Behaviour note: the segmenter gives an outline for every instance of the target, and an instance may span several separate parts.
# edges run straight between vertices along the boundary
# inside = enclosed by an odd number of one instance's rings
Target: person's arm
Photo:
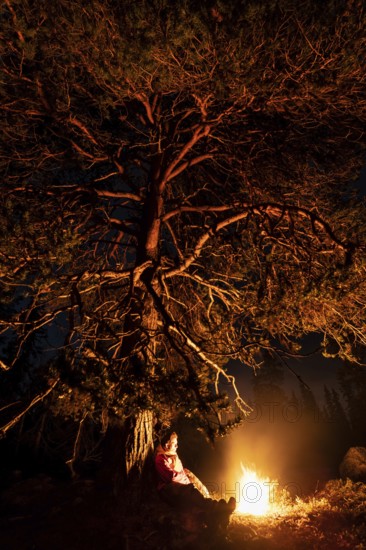
[[[200,491],[202,495],[206,498],[210,497],[210,494],[208,490],[198,477],[189,470],[185,468],[184,469],[184,470],[187,476],[190,481],[196,488],[196,489]]]
[[[168,483],[172,482],[184,484],[190,483],[190,482],[183,468],[179,471],[175,470],[172,465],[172,460],[167,455],[161,454],[156,457],[155,466],[156,464],[156,469],[160,478],[163,482]]]

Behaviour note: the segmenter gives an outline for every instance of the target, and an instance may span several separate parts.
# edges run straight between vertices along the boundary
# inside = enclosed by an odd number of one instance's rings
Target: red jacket
[[[186,470],[183,465],[177,454],[164,451],[160,445],[157,449],[155,457],[155,466],[158,476],[158,490],[162,489],[166,485],[170,483],[177,483],[186,485],[191,483],[187,475]]]

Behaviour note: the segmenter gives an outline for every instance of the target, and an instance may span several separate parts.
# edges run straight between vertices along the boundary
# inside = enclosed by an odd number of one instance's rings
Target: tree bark
[[[100,492],[107,497],[118,497],[124,489],[133,489],[134,497],[139,497],[141,493],[137,488],[142,478],[149,483],[152,478],[152,464],[150,459],[153,452],[153,438],[154,416],[151,410],[143,410],[128,418],[124,422],[116,418],[110,418],[104,441],[103,449],[102,464],[97,477],[97,486]]]
[[[126,476],[128,482],[133,482],[144,473],[147,466],[147,461],[153,449],[153,426],[154,418],[152,410],[145,410],[138,413],[132,418],[128,419],[124,426],[125,434],[124,450],[125,454]]]

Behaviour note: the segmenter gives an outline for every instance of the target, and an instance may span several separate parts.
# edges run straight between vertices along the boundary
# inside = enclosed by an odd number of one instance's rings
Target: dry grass
[[[340,549],[366,549],[366,485],[361,483],[354,483],[350,481],[331,480],[322,491],[304,500],[299,499],[293,503],[284,503],[278,513],[263,517],[246,516],[235,514],[232,519],[228,532],[228,539],[231,543],[231,548],[280,550],[303,549],[335,550]]]

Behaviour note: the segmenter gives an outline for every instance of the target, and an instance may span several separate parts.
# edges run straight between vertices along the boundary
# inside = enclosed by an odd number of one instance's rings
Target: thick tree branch
[[[57,378],[46,391],[39,395],[34,398],[31,402],[22,412],[17,415],[9,422],[1,427],[0,428],[0,437],[4,437],[7,431],[19,422],[25,414],[31,410],[35,405],[41,401],[50,394],[59,382],[59,378]]]
[[[198,156],[183,163],[170,173],[168,180],[169,181],[177,176],[185,170],[208,159],[212,159],[214,155],[210,154],[204,154]]]
[[[70,116],[68,120],[68,122],[72,125],[80,129],[85,136],[86,136],[89,141],[95,145],[99,145],[98,143],[90,131],[78,118],[74,116]]]
[[[141,94],[137,93],[136,98],[142,103],[145,108],[146,114],[149,121],[152,125],[155,125],[155,120],[153,115],[154,109],[154,101],[152,107],[147,97]]]
[[[216,363],[209,358],[199,345],[195,343],[193,339],[187,335],[185,331],[176,323],[168,325],[169,331],[180,336],[183,340],[184,344],[194,352],[198,356],[201,361],[215,370],[218,376],[221,376],[229,382],[234,391],[235,397],[234,401],[241,412],[245,415],[249,414],[253,409],[243,400],[237,388],[235,376],[229,374]]]
[[[179,174],[184,168],[176,168],[178,165],[195,145],[204,137],[205,137],[209,134],[211,127],[207,125],[197,127],[192,137],[182,148],[178,154],[175,158],[169,165],[166,169],[161,180],[166,182],[173,178],[173,174],[177,169]],[[197,162],[201,162],[198,159]]]
[[[18,19],[15,11],[10,2],[10,0],[5,0],[5,4],[6,4],[12,16],[13,21],[16,32],[16,33],[21,44],[24,44],[25,42],[24,34],[19,30]]]
[[[163,216],[162,221],[165,222],[171,218],[182,213],[205,213],[210,212],[214,213],[223,212],[230,210],[232,210],[234,205],[219,205],[215,206],[209,205],[203,205],[201,206],[182,206],[174,209],[168,212]]]
[[[183,346],[187,346],[190,350],[194,352],[195,356],[206,365],[212,368],[216,372],[218,377],[221,376],[229,382],[235,394],[235,403],[240,411],[246,416],[252,409],[241,397],[236,385],[236,381],[234,376],[230,375],[216,363],[210,359],[197,343],[190,337],[177,321],[175,321],[164,305],[162,301],[151,284],[147,280],[145,284],[154,301],[155,305],[165,322],[165,326],[168,332],[169,333],[177,335],[182,339]],[[181,344],[177,344],[178,348]]]
[[[198,239],[196,245],[192,254],[186,258],[184,262],[177,268],[169,270],[162,274],[163,279],[172,277],[186,270],[200,255],[206,243],[210,239],[219,231],[225,227],[230,225],[247,217],[248,212],[244,212],[231,217],[219,223],[212,227]]]
[[[189,212],[215,212],[228,210],[229,208],[236,209],[241,208],[245,210],[219,222],[214,225],[197,240],[193,253],[185,259],[178,268],[168,270],[163,274],[163,278],[169,278],[184,271],[200,256],[205,244],[221,230],[246,218],[249,214],[253,214],[261,216],[266,215],[271,215],[275,217],[288,218],[293,214],[309,220],[314,234],[317,234],[318,229],[323,230],[335,245],[342,249],[347,254],[352,252],[352,245],[341,241],[335,234],[327,222],[323,220],[316,214],[304,208],[291,205],[279,205],[275,203],[266,203],[255,205],[238,203],[230,207],[223,206],[215,210],[213,207],[203,206],[196,209],[189,207],[184,207],[174,210],[175,214],[186,211]],[[168,213],[167,218],[171,217]]]
[[[5,364],[1,359],[0,361],[0,368],[3,370],[9,370],[10,368],[9,366]]]
[[[140,196],[133,193],[112,191],[102,190],[93,189],[93,192],[97,194],[98,196],[102,197],[113,198],[124,199],[128,199],[133,201],[140,202],[142,200]]]

